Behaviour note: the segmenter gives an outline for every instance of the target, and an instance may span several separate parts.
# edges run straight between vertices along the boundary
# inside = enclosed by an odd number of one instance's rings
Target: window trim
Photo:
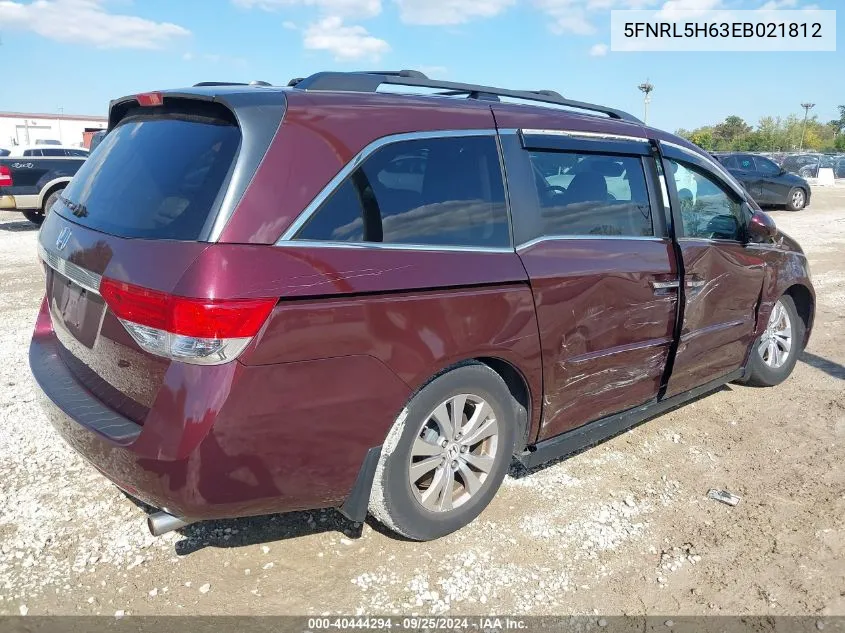
[[[617,155],[632,156],[648,156],[652,152],[648,139],[626,136],[606,134],[548,130],[519,129],[519,137],[523,148],[532,151],[544,151],[575,152],[585,154]]]
[[[726,188],[733,192],[738,199],[743,202],[747,202],[747,195],[744,189],[729,172],[726,167],[717,161],[709,159],[695,151],[682,145],[661,139],[659,142],[661,154],[664,159],[671,159],[692,164],[706,171],[720,182]],[[664,176],[666,167],[664,163]]]
[[[493,128],[458,130],[432,130],[388,135],[375,140],[364,147],[347,163],[312,200],[276,241],[275,246],[289,246],[295,243],[327,246],[371,246],[376,244],[397,249],[414,250],[481,250],[493,248],[498,253],[500,248],[512,253],[513,232],[506,176],[504,172],[500,145],[496,142],[496,148],[499,159],[500,171],[505,193],[505,201],[510,243],[510,247],[439,247],[429,248],[430,245],[424,245],[365,242],[349,242],[296,240],[295,236],[332,194],[343,185],[353,172],[368,158],[378,150],[388,145],[406,141],[467,137],[497,136],[497,130]]]
[[[667,240],[665,222],[659,217],[664,211],[656,196],[651,179],[651,172],[648,164],[651,148],[647,139],[640,139],[648,151],[648,155],[623,151],[620,146],[610,145],[605,138],[606,135],[597,136],[593,139],[579,139],[578,149],[539,148],[535,149],[521,146],[519,160],[526,165],[530,176],[522,175],[531,179],[530,188],[532,192],[530,213],[533,218],[520,218],[523,225],[533,221],[534,227],[525,238],[517,242],[516,251],[537,243],[548,240],[601,240],[606,239],[617,240],[662,241]],[[571,234],[543,234],[539,199],[533,177],[530,154],[531,152],[582,154],[629,158],[638,160],[642,170],[651,216],[652,236]],[[593,144],[590,149],[584,149],[584,142]],[[625,143],[629,148],[633,143]],[[518,232],[518,227],[514,227],[514,231]],[[610,148],[617,150],[611,152]]]

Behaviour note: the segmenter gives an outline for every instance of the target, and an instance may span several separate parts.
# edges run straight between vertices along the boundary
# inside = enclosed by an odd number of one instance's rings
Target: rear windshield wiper
[[[88,216],[88,211],[86,205],[78,203],[73,202],[66,198],[60,195],[59,199],[64,205],[70,209],[74,216],[79,217],[84,217]]]

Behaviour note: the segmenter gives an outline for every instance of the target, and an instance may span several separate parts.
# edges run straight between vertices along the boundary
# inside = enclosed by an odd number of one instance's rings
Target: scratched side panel
[[[345,247],[329,248],[290,246],[283,247],[219,244],[209,247],[182,278],[176,292],[186,295],[258,297],[277,296],[282,299],[260,334],[239,360],[246,365],[265,365],[352,355],[367,355],[379,360],[414,390],[443,368],[466,358],[489,356],[508,361],[524,375],[532,394],[532,420],[535,428],[539,421],[542,387],[538,334],[531,293],[524,268],[515,253],[424,251]]]
[[[540,439],[548,438],[595,419],[644,403],[657,395],[672,337],[677,300],[675,291],[655,291],[650,282],[678,278],[668,241],[597,239],[545,241],[520,251],[534,291],[542,347],[545,383],[544,413]]]
[[[755,332],[755,336],[759,336],[765,329],[774,304],[788,290],[794,286],[801,286],[810,294],[811,305],[815,306],[815,292],[810,277],[809,267],[806,259],[796,242],[785,235],[784,240],[779,247],[774,245],[758,245],[748,246],[765,261],[766,272]],[[814,310],[810,310],[809,321],[804,340],[804,346],[808,342],[812,329]]]
[[[681,336],[666,396],[672,396],[719,378],[741,367],[745,360],[747,351],[754,337],[758,306],[764,275],[764,262],[759,252],[737,243],[715,242],[704,240],[682,240],[680,244],[685,268],[685,292],[686,298]]]

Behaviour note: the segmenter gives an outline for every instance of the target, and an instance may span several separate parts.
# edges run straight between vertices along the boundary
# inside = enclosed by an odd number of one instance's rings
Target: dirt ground
[[[801,241],[810,259],[819,302],[813,338],[790,380],[776,389],[757,389],[732,386],[652,421],[588,451],[521,477],[509,477],[489,508],[469,528],[427,545],[396,540],[367,524],[355,527],[330,510],[197,525],[156,540],[147,534],[141,510],[61,443],[37,408],[26,358],[31,327],[43,290],[35,253],[36,231],[18,215],[0,213],[0,386],[0,614],[476,614],[772,614],[845,615],[845,188],[815,189],[812,206],[801,212],[773,211],[777,224]],[[735,508],[706,498],[707,490],[715,487],[729,490],[743,498]]]

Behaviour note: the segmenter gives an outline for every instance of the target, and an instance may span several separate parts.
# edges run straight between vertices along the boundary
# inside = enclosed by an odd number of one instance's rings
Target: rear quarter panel
[[[231,296],[236,291],[243,297],[274,296],[283,297],[261,332],[240,359],[248,367],[331,358],[359,356],[371,357],[398,377],[413,393],[441,370],[463,360],[479,357],[495,358],[510,363],[524,378],[531,394],[530,417],[532,430],[536,431],[540,414],[542,383],[539,337],[531,291],[521,262],[514,252],[490,253],[292,246],[280,247],[219,244],[206,249],[182,277],[175,291],[179,294],[205,296]],[[382,439],[401,408],[394,405],[377,420]],[[338,376],[343,380],[363,380],[362,376]],[[223,268],[230,274],[223,276],[215,273]],[[327,385],[318,385],[325,398]],[[316,392],[305,399],[319,397]]]

